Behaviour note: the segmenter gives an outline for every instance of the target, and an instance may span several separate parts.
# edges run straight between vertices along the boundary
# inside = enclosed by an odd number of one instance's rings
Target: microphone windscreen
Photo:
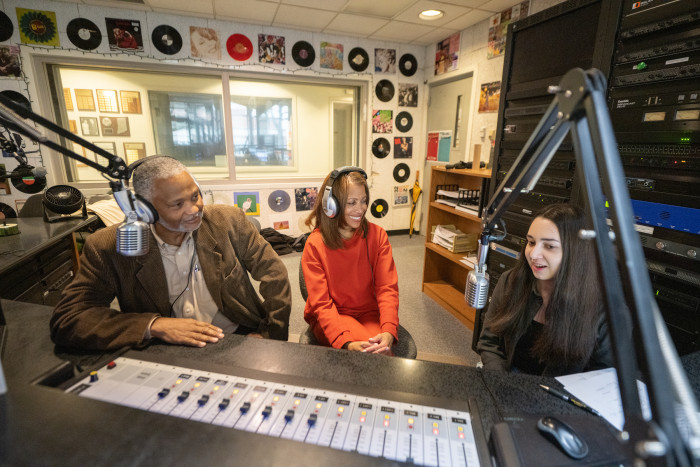
[[[125,256],[139,256],[147,254],[149,250],[149,228],[148,224],[142,221],[127,222],[121,224],[117,229],[117,237],[116,248],[118,253]]]
[[[32,170],[32,172],[33,176],[38,177],[44,177],[47,175],[47,171],[45,167],[37,167]]]

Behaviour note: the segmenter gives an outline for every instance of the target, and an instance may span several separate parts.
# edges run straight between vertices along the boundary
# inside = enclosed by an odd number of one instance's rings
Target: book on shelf
[[[475,233],[466,234],[457,229],[454,225],[435,225],[432,229],[431,241],[455,253],[474,251],[476,248],[477,239],[478,235]]]

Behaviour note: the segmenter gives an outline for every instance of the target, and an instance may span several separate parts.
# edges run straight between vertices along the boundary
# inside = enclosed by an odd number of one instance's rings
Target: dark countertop
[[[83,228],[98,220],[97,216],[91,215],[86,219],[73,219],[50,223],[44,221],[42,217],[20,218],[7,219],[8,224],[18,224],[20,234],[0,237],[0,273],[8,270],[26,258],[56,243],[66,235]]]
[[[10,464],[62,464],[101,463],[139,465],[148,464],[169,465],[191,463],[209,465],[214,463],[264,465],[392,465],[390,461],[203,424],[110,404],[65,393],[55,388],[29,383],[68,359],[81,370],[106,361],[107,355],[55,349],[49,338],[48,319],[52,310],[48,307],[3,300],[8,327],[3,363],[9,392],[0,401],[5,406],[0,408],[0,451]],[[553,382],[549,378],[491,372],[463,366],[356,353],[328,348],[230,335],[219,343],[202,349],[167,345],[152,345],[139,352],[146,359],[161,360],[181,366],[236,375],[238,370],[252,372],[267,380],[347,392],[379,398],[430,405],[456,410],[469,410],[470,399],[478,410],[478,420],[487,436],[495,423],[512,414],[582,414],[579,409],[547,394],[536,386],[541,382]]]

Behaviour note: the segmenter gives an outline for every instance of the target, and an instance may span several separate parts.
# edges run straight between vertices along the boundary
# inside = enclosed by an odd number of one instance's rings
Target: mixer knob
[[[184,401],[189,397],[190,393],[187,391],[183,391],[177,398],[179,402],[183,402]]]
[[[655,244],[655,246],[660,250],[664,250],[666,247],[667,246],[665,242],[660,241]]]
[[[245,402],[240,408],[241,413],[244,414],[248,412],[251,406],[251,403],[249,402]]]
[[[219,404],[219,409],[223,411],[224,410],[228,407],[230,403],[230,399],[226,398],[224,398]]]
[[[90,382],[97,382],[98,380],[98,376],[97,371],[93,371],[91,372],[90,373]]]
[[[266,406],[262,412],[263,419],[269,417],[272,411],[272,406],[268,406],[270,405]]]
[[[205,405],[208,401],[209,399],[209,395],[203,395],[198,401],[198,405],[201,406]]]
[[[310,414],[309,418],[307,422],[310,427],[313,427],[317,421],[318,415],[314,413],[315,414]]]
[[[111,362],[107,364],[107,369],[111,369],[110,370],[116,367],[118,365],[113,361],[111,361]]]
[[[164,388],[158,393],[158,397],[161,398],[163,398],[169,394],[170,390],[168,388]]]
[[[693,249],[689,249],[686,253],[688,257],[693,258],[695,258],[697,255],[697,251]]]
[[[292,420],[295,414],[294,410],[290,409],[289,409],[285,415],[284,417],[286,422],[288,422]]]

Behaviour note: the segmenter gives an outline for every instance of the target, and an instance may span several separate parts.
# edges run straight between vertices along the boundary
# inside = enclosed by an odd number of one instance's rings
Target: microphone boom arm
[[[617,146],[605,99],[606,79],[600,71],[575,68],[564,75],[558,86],[550,87],[555,97],[483,212],[476,273],[484,273],[489,242],[505,238],[494,231],[500,225],[505,233],[501,216],[520,194],[531,191],[567,134],[571,132],[573,146],[595,231],[582,233],[595,240],[599,270],[605,299],[604,303],[613,347],[625,421],[623,447],[630,458],[665,465],[693,466],[693,459],[700,459],[698,448],[700,434],[696,403],[685,379],[679,378],[671,379],[669,367],[682,375],[678,356],[672,345],[660,346],[660,339],[669,337],[654,298],[639,237],[634,228],[634,217]],[[684,441],[679,432],[674,416],[673,398],[668,391],[669,380],[676,384],[676,394],[691,394],[684,401],[691,431],[690,440]],[[648,423],[643,417],[636,380],[638,370],[646,377],[653,418]],[[633,322],[637,347],[630,341],[630,316]],[[612,233],[606,221],[609,214],[612,221]],[[630,299],[630,315],[623,290]],[[635,354],[640,356],[643,366],[638,365]]]

